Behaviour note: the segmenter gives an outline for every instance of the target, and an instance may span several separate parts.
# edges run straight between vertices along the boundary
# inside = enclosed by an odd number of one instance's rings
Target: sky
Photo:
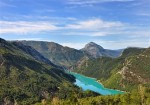
[[[107,49],[119,49],[129,47],[150,47],[150,0],[0,0],[0,37],[9,40],[27,40],[46,41],[55,42],[60,44],[64,46],[72,47],[73,48],[80,49],[84,47],[84,45],[90,42],[94,42],[102,46]]]

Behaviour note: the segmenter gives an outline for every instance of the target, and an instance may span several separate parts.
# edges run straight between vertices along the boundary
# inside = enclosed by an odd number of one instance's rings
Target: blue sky
[[[0,37],[9,40],[34,40],[51,41],[56,42],[65,46],[69,46],[70,47],[79,49],[83,47],[86,43],[91,42],[95,42],[108,49],[116,49],[125,48],[130,46],[141,47],[150,47],[150,0],[0,0]]]

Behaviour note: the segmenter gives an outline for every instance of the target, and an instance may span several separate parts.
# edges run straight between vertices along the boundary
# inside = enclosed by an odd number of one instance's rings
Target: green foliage
[[[63,71],[42,62],[36,61],[33,57],[28,54],[27,54],[12,44],[2,39],[0,39],[0,104],[17,102],[17,104],[22,105],[32,104],[36,102],[40,101],[43,99],[51,99],[54,97],[60,97],[62,94],[66,96],[67,99],[68,95],[72,94],[72,91],[66,91],[66,94],[63,90],[60,94],[59,92],[64,89],[71,90],[76,90],[76,93],[81,93],[79,92],[79,88],[75,87],[72,83],[76,79],[71,75],[67,74]]]
[[[97,59],[89,60],[83,63],[80,67],[76,69],[78,72],[89,76],[98,78],[100,80],[108,87],[115,88],[123,90],[129,90],[130,92],[123,95],[101,96],[93,92],[89,91],[84,91],[71,83],[76,79],[71,75],[67,74],[63,71],[59,69],[44,63],[36,60],[30,55],[24,52],[12,44],[7,42],[4,40],[0,39],[0,104],[8,103],[8,104],[31,105],[31,104],[40,105],[149,105],[150,101],[150,84],[148,83],[149,79],[150,69],[150,57],[150,49],[143,50],[139,49],[140,50],[134,49],[128,49],[123,53],[121,57],[115,59],[104,57]],[[118,73],[124,66],[128,66],[127,72],[133,72],[138,76],[142,77],[142,83],[136,78],[128,74],[124,75],[129,78],[122,78],[122,74]],[[68,53],[68,56],[72,55],[72,53]],[[130,61],[130,65],[125,64]],[[47,49],[48,46],[43,48]],[[78,54],[74,55],[78,57]]]
[[[46,105],[149,105],[150,99],[149,94],[150,96],[150,88],[147,88],[141,85],[139,85],[139,89],[137,90],[132,90],[132,92],[130,93],[126,93],[122,95],[117,95],[103,96],[91,97],[79,98],[75,97],[71,97],[65,100],[64,99],[60,99],[57,97],[55,97],[52,101],[48,101],[47,99]],[[45,104],[40,104],[43,105]]]
[[[135,88],[137,88],[137,85],[141,83],[142,84],[149,84],[150,78],[150,49],[131,48],[127,48],[129,49],[125,49],[122,54],[119,58],[114,58],[114,59],[106,57],[102,57],[97,59],[92,59],[86,60],[81,64],[75,68],[74,72],[77,72],[87,76],[96,78],[106,86],[106,87],[118,89],[126,91],[130,91]],[[123,72],[123,68],[127,68],[124,70]]]

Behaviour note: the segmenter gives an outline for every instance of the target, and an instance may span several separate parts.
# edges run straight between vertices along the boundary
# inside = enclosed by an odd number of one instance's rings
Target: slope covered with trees
[[[30,105],[42,100],[42,99],[51,100],[55,97],[57,97],[60,99],[67,99],[72,97],[75,95],[83,96],[85,95],[86,97],[86,93],[82,92],[82,90],[72,84],[75,80],[75,78],[71,75],[65,73],[65,72],[54,66],[41,61],[39,59],[35,59],[34,56],[33,56],[28,53],[24,52],[24,50],[22,50],[17,46],[2,39],[0,39],[0,104],[3,105],[11,105],[15,104],[24,105]],[[91,97],[98,94],[91,93]]]
[[[59,66],[55,65],[50,61],[46,58],[41,55],[41,54],[31,47],[23,45],[24,44],[8,42],[0,38],[0,105],[29,105],[33,104],[38,105],[149,105],[150,101],[150,75],[149,77],[150,71],[150,48],[145,49],[133,48],[129,48],[125,50],[119,58],[115,58],[103,57],[96,59],[91,59],[87,57],[83,57],[76,65],[74,71],[91,77],[97,78],[101,82],[107,87],[114,88],[126,91],[125,94],[119,95],[102,96],[90,91],[84,91],[73,84],[75,78],[71,75],[65,73]]]
[[[103,57],[96,59],[88,59],[83,61],[82,64],[77,64],[76,69],[74,69],[74,71],[88,76],[96,78],[101,82],[107,87],[111,88],[115,88],[120,89],[125,91],[129,91],[133,89],[138,85],[141,84],[145,84],[149,85],[150,75],[149,77],[150,71],[150,57],[149,59],[150,54],[149,52],[150,48],[145,49],[135,48],[129,48],[125,49],[121,56],[118,58],[113,58]]]
[[[145,87],[141,85],[139,85],[137,90],[133,90],[132,92],[121,95],[113,95],[105,96],[89,97],[81,98],[75,97],[72,99],[63,100],[56,97],[51,101],[47,101],[45,100],[41,102],[34,104],[37,105],[46,105],[44,104],[49,105],[149,105],[150,101],[150,89]]]

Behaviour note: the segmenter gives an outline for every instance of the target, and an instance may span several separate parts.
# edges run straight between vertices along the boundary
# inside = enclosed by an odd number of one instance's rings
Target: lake
[[[89,90],[93,91],[102,95],[113,95],[118,94],[122,94],[125,92],[122,91],[111,89],[106,88],[101,84],[98,82],[97,81],[95,78],[90,78],[86,76],[76,73],[72,72],[68,72],[71,74],[75,76],[76,80],[76,82],[74,84],[80,87],[84,90]]]

